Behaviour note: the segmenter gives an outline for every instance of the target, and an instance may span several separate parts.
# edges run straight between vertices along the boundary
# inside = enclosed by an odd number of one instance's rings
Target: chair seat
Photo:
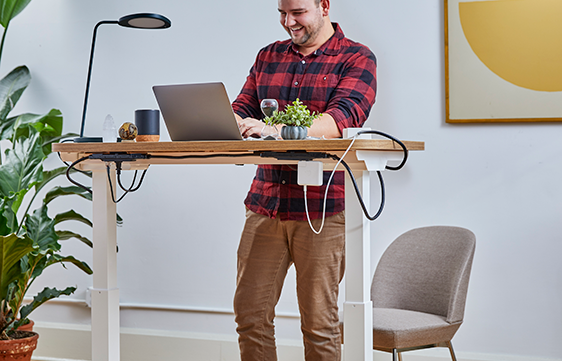
[[[444,317],[432,314],[407,310],[384,308],[373,308],[373,347],[384,349],[398,349],[422,346],[442,342],[450,341],[460,326],[461,322],[452,324],[448,323]]]

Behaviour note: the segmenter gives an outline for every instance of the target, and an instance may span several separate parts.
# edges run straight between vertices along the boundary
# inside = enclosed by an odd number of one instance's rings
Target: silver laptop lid
[[[158,85],[152,87],[172,141],[219,140],[242,140],[243,138],[240,133],[224,84],[220,82],[216,83],[187,84],[173,85]]]

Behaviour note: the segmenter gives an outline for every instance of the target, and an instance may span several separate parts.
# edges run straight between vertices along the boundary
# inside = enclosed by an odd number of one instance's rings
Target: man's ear
[[[329,15],[330,5],[330,0],[321,0],[320,2],[320,6],[322,11],[322,15],[324,16],[328,16]]]

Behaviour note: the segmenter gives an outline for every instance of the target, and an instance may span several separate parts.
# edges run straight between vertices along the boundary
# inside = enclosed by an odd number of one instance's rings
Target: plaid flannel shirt
[[[376,89],[376,57],[367,47],[347,39],[337,23],[333,23],[335,34],[315,52],[307,56],[303,56],[291,40],[278,41],[260,50],[256,60],[239,95],[232,105],[234,112],[243,118],[250,117],[257,119],[263,118],[260,108],[261,100],[271,98],[278,100],[280,110],[298,98],[311,110],[331,115],[340,131],[352,127],[361,127],[366,120],[371,108],[375,101]],[[282,165],[260,165],[244,203],[251,211],[273,218],[278,217],[282,220],[293,220],[306,221],[303,188],[297,184],[296,166]],[[344,210],[344,172],[338,171],[334,176],[328,194],[326,209],[326,216],[331,216]],[[308,186],[307,199],[311,220],[321,218],[326,184],[331,172],[325,171],[324,176],[324,184],[318,187]]]

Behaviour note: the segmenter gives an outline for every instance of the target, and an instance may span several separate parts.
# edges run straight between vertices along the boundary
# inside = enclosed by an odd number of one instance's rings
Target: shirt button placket
[[[305,73],[306,60],[305,62],[304,58],[302,61],[301,59],[300,73],[301,75]],[[299,80],[295,81],[294,85],[297,86],[299,85],[299,81],[297,81]]]
[[[299,63],[296,67],[296,71],[294,75],[293,82],[293,88],[291,91],[291,97],[294,98],[298,98],[299,96],[300,90],[299,85],[301,85],[302,81],[302,79],[306,70],[306,60],[305,60],[301,58],[300,61],[300,65]]]

